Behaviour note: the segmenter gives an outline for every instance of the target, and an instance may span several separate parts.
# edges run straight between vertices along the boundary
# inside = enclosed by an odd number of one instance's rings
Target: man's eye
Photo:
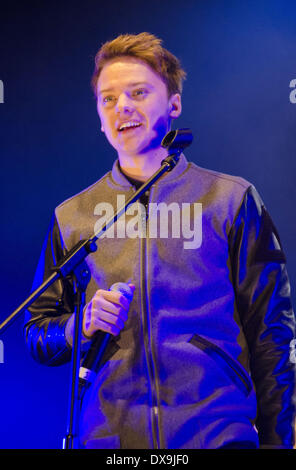
[[[104,104],[113,103],[111,102],[115,101],[115,97],[111,95],[109,96],[107,96],[103,98],[103,102]]]
[[[137,97],[142,97],[146,95],[147,94],[147,90],[143,89],[136,89],[138,90],[134,90],[132,93],[132,96]]]

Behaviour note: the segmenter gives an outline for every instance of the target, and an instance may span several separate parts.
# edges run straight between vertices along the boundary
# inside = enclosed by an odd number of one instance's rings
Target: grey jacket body
[[[258,194],[252,185],[243,179],[203,169],[189,162],[182,156],[177,166],[152,187],[146,212],[137,204],[105,237],[98,241],[98,250],[86,258],[92,276],[85,296],[89,302],[98,288],[107,289],[115,282],[133,282],[136,287],[127,322],[121,333],[110,342],[101,368],[84,398],[81,412],[80,435],[81,446],[88,448],[218,448],[232,441],[249,441],[256,446],[293,447],[293,420],[294,363],[289,359],[291,341],[294,337],[294,316],[291,305],[289,282],[285,266],[285,259],[277,232]],[[106,210],[116,209],[123,197],[128,198],[135,190],[120,171],[116,161],[113,169],[96,183],[57,207],[45,242],[34,284],[35,288],[50,274],[50,270],[79,240],[87,238],[99,228]],[[56,283],[29,309],[26,326],[27,341],[33,356],[39,361],[49,365],[58,365],[70,360],[71,348],[65,338],[65,325],[73,310],[72,282],[67,279]]]

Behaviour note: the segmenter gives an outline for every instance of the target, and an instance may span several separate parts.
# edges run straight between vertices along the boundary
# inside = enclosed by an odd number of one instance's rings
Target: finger
[[[92,329],[94,332],[100,330],[100,331],[104,331],[112,334],[113,335],[118,335],[120,332],[124,327],[124,322],[118,317],[116,317],[112,318],[108,317],[108,312],[106,312],[106,316],[104,317],[106,321],[101,317],[95,318],[93,321]]]
[[[128,285],[132,290],[132,294],[134,294],[135,289],[135,285],[131,283],[128,284]]]
[[[116,304],[105,299],[101,297],[99,298],[94,298],[92,302],[92,309],[99,311],[102,310],[112,313],[117,316],[125,316],[125,312],[127,315],[128,308],[124,308],[118,304]]]
[[[93,299],[103,299],[114,304],[116,304],[125,309],[129,309],[129,302],[125,296],[121,293],[120,292],[112,291],[98,290],[95,295]]]
[[[103,308],[98,309],[98,310],[94,308],[92,312],[92,319],[101,319],[109,323],[113,324],[117,321],[117,317],[120,321],[124,323],[127,320],[128,316],[128,312],[125,310],[120,309],[117,313],[110,312],[109,310],[101,309]]]
[[[101,309],[98,311],[93,308],[91,312],[90,318],[85,321],[83,329],[84,334],[88,337],[92,337],[96,331],[100,330],[116,335],[123,329],[124,325],[124,319],[109,312],[107,312]]]
[[[124,327],[124,320],[119,316],[113,315],[112,313],[102,310],[99,313],[93,317],[93,322],[94,326],[96,326],[102,322],[112,326],[118,327],[116,328],[121,329]]]
[[[115,325],[101,321],[98,320],[96,324],[92,327],[92,332],[91,336],[98,331],[101,331],[112,334],[112,335],[117,336],[120,332],[121,330]]]

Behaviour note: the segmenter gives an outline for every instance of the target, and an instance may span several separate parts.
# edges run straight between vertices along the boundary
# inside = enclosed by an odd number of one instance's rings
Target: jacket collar
[[[173,181],[181,175],[187,168],[188,162],[184,154],[181,154],[178,162],[176,166],[171,171],[166,173],[162,178],[165,182]],[[111,172],[111,178],[115,184],[123,188],[130,188],[132,185],[126,178],[122,172],[120,171],[118,158],[114,163]]]

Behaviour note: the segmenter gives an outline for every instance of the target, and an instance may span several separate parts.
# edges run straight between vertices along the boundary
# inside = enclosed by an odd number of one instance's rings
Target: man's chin
[[[150,136],[146,139],[127,138],[129,139],[119,141],[115,141],[112,139],[108,139],[110,144],[112,145],[119,155],[129,157],[143,157],[151,151],[155,150],[161,147],[161,143],[162,139],[160,136]]]
[[[145,156],[145,155],[149,149],[149,145],[142,143],[142,144],[130,142],[123,145],[119,145],[116,149],[119,155],[122,154],[130,157]]]

